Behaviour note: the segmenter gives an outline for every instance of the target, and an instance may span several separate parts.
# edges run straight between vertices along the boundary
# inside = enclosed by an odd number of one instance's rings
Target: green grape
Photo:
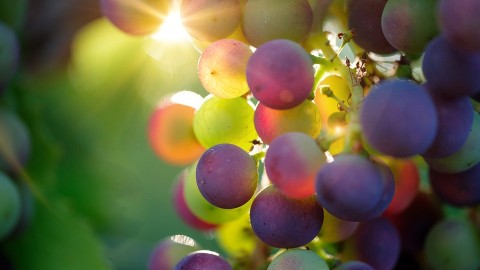
[[[316,270],[329,270],[327,263],[319,256],[314,252],[309,250],[303,249],[290,249],[285,251],[274,257],[267,270]]]
[[[217,228],[216,232],[217,240],[221,248],[226,252],[232,257],[239,258],[252,255],[255,250],[258,241],[250,225],[249,214],[245,213],[239,218],[233,221],[223,224]]]
[[[244,205],[240,207],[231,209],[223,209],[212,205],[203,197],[198,188],[196,178],[196,173],[197,161],[195,164],[191,165],[188,169],[187,175],[184,188],[186,204],[190,208],[191,212],[199,218],[209,223],[216,224],[220,224],[237,219],[250,208],[251,203],[253,199],[252,199]]]
[[[20,194],[17,188],[9,178],[4,174],[0,172],[0,240],[4,239],[14,228],[18,221],[20,217],[21,205],[21,201]]]
[[[204,102],[195,114],[193,121],[194,132],[198,140],[206,149],[221,143],[227,143],[234,144],[249,152],[252,145],[252,141],[258,137],[253,123],[254,113],[253,107],[246,99],[241,97],[229,99],[223,99],[210,95],[206,97]]]

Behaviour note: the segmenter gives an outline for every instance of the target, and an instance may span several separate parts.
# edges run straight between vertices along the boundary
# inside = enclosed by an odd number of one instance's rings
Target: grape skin
[[[360,122],[363,132],[362,134],[370,145],[381,153],[395,157],[408,157],[425,152],[433,142],[437,131],[438,123],[438,116],[433,102],[430,96],[426,93],[422,87],[410,81],[398,79],[390,79],[382,82],[372,89],[363,102],[360,109]]]
[[[205,199],[213,205],[222,208],[230,209],[242,206],[252,198],[257,186],[258,176],[256,163],[252,157],[240,147],[230,144],[218,144],[205,151],[199,160],[196,169],[196,181],[199,189]]]
[[[175,266],[174,270],[187,270],[204,269],[227,270],[233,270],[229,263],[218,254],[214,252],[205,250],[195,251],[195,252],[191,253],[185,257]]]
[[[273,258],[272,262],[268,266],[267,270],[324,270],[329,270],[329,268],[325,261],[313,251],[302,249],[288,249]]]
[[[314,195],[303,199],[296,199],[290,198],[281,193],[276,187],[270,185],[257,194],[251,206],[250,213],[251,226],[255,233],[262,241],[271,246],[281,248],[293,248],[305,245],[312,241],[319,232],[323,222],[323,209],[316,201]]]
[[[374,270],[371,266],[363,262],[359,261],[349,261],[344,263],[333,269],[336,270]]]
[[[477,15],[480,14],[480,2],[476,0],[440,0],[438,13],[440,26],[443,34],[453,43],[457,46],[468,50],[480,52],[480,35],[471,33],[478,33],[478,27],[480,24],[480,17]]]
[[[18,175],[20,167],[26,164],[30,157],[31,151],[31,139],[29,131],[24,122],[13,112],[9,110],[0,108],[0,170],[10,174]]]
[[[189,254],[198,250],[199,248],[196,242],[192,239],[186,236],[180,235],[176,235],[164,239],[159,242],[155,248],[150,256],[148,270],[171,270],[181,259]]]
[[[287,109],[295,107],[304,101],[310,95],[313,85],[313,72],[312,61],[309,56],[299,44],[285,39],[280,39],[268,42],[259,47],[252,55],[247,65],[247,81],[253,96],[266,106],[275,109]]]
[[[0,173],[0,237],[0,241],[6,238],[12,231],[15,227],[20,217],[21,205],[21,201],[20,194],[17,188],[10,178],[1,172]]]
[[[20,55],[19,48],[19,43],[15,33],[11,28],[0,21],[0,95],[3,88],[11,79],[15,73],[17,68]]]

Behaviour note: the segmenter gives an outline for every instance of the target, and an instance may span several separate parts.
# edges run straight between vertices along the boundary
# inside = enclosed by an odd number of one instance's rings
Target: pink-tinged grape
[[[230,209],[240,207],[249,201],[253,196],[257,187],[258,177],[257,166],[255,160],[246,152],[241,148],[232,144],[218,144],[206,150],[200,158],[197,164],[196,171],[196,180],[199,190],[205,199],[213,205],[222,208]]]
[[[480,51],[475,53],[467,51],[452,44],[443,36],[439,36],[433,40],[427,45],[423,59],[422,66],[422,70],[425,77],[431,90],[438,94],[450,97],[468,96],[473,95],[480,90],[480,64]]]
[[[415,197],[411,203],[405,210],[398,214],[388,215],[389,220],[391,220],[398,230],[401,240],[403,250],[410,254],[416,254],[424,249],[424,245],[427,234],[434,224],[440,220],[443,216],[440,204],[428,194],[420,191]]]
[[[16,71],[18,65],[19,57],[19,43],[17,37],[15,33],[11,28],[0,21],[0,93],[2,92],[2,88],[8,83],[13,76]]]
[[[179,176],[175,183],[172,196],[173,202],[173,207],[177,214],[182,220],[184,222],[191,227],[201,231],[208,231],[217,228],[217,225],[208,223],[202,220],[195,216],[189,208],[186,203],[185,196],[184,187],[188,170],[184,169]]]
[[[198,244],[191,238],[187,236],[181,235],[175,235],[164,239],[159,242],[156,247],[153,251],[150,257],[149,264],[149,270],[172,270],[179,261],[186,256],[191,253],[199,250]]]
[[[441,158],[430,158],[424,157],[424,159],[430,168],[438,172],[450,174],[457,173],[467,170],[474,166],[480,162],[480,144],[478,143],[480,140],[480,116],[478,113],[474,113],[473,123],[470,131],[465,143],[461,148],[461,149],[449,156]]]
[[[313,19],[313,15],[312,10],[307,0],[250,0],[245,5],[243,11],[242,27],[245,37],[254,47],[258,47],[267,42],[278,39],[287,39],[299,43],[303,41],[307,36],[311,27]]]
[[[182,18],[182,23],[188,33],[196,39],[203,41],[214,41],[225,38],[234,32],[234,31],[240,23],[242,11],[241,10],[241,6],[238,0],[182,0],[180,10],[180,14]]]
[[[394,214],[402,212],[412,201],[417,193],[419,189],[420,179],[420,175],[417,166],[413,161],[405,159],[394,159],[387,161],[387,163],[393,174],[395,182],[395,192],[391,202],[385,211],[386,214]]]
[[[198,67],[198,75],[201,83],[208,92],[220,98],[232,98],[239,97],[245,94],[249,91],[248,85],[246,79],[246,69],[248,61],[252,53],[251,49],[245,44],[239,41],[232,39],[222,39],[210,44],[203,52],[199,60]]]
[[[376,270],[366,263],[359,261],[349,261],[339,265],[339,266],[333,269],[334,270]]]
[[[219,245],[224,251],[230,255],[230,257],[239,258],[250,256],[255,252],[258,243],[258,239],[250,226],[249,213],[245,213],[237,219],[220,225],[216,230],[216,239]]]
[[[4,174],[0,172],[0,241],[6,238],[10,234],[17,224],[19,220],[20,216],[21,206],[21,201],[20,194],[18,189],[10,178]]]
[[[182,91],[174,94],[163,99],[158,107],[155,109],[150,118],[148,129],[149,142],[156,154],[163,160],[171,164],[178,165],[187,165],[198,159],[205,149],[199,143],[194,133],[193,124],[196,104],[200,104],[202,97],[195,93],[188,91]],[[185,102],[192,102],[195,104],[190,104]]]
[[[465,144],[473,125],[474,112],[472,104],[469,97],[447,98],[436,94],[430,85],[426,85],[425,88],[432,98],[435,105],[438,118],[438,125],[436,135],[434,141],[426,151],[421,153],[423,157],[434,158],[440,158],[449,156],[460,150],[463,145]]]
[[[320,133],[322,121],[318,107],[313,102],[306,100],[299,105],[289,109],[281,110],[273,109],[266,106],[261,103],[258,103],[254,115],[254,122],[256,130],[263,143],[270,144],[272,140],[281,135],[288,132],[302,132],[309,135],[313,138],[316,138]]]
[[[247,212],[251,205],[253,199],[241,206],[236,208],[230,209],[226,209],[217,207],[208,202],[203,196],[199,190],[196,179],[196,171],[197,163],[196,163],[188,167],[188,172],[186,176],[185,184],[184,188],[185,200],[188,207],[194,215],[208,223],[215,224],[220,224],[234,220],[238,218],[243,214]]]
[[[229,99],[224,99],[210,95],[205,98],[203,103],[194,115],[193,126],[195,134],[199,141],[205,148],[209,148],[217,144],[225,143],[235,144],[248,152],[252,146],[252,141],[258,138],[253,122],[254,114],[253,105],[244,98],[241,97]]]
[[[330,213],[335,216],[344,220],[358,222],[372,219],[381,214],[386,208],[393,195],[393,178],[386,176],[386,170],[359,155],[345,154],[334,156],[334,161],[326,164],[321,167],[316,177],[316,183],[317,199],[322,206]]]
[[[349,29],[354,29],[356,34],[354,40],[354,42],[367,51],[379,54],[389,54],[395,52],[396,50],[386,39],[383,33],[381,23],[383,11],[388,0],[347,0],[348,20],[348,25]]]
[[[157,30],[163,22],[169,11],[170,5],[170,1],[166,0],[100,0],[101,9],[104,16],[123,32],[131,35],[142,36],[151,34]]]
[[[305,101],[310,94],[313,86],[314,73],[311,59],[307,53],[299,44],[289,40],[282,39],[267,42],[258,48],[251,57],[247,65],[247,82],[254,97],[262,103],[267,106],[274,109],[288,109],[296,106]]]
[[[329,270],[327,263],[318,255],[314,252],[310,250],[302,249],[289,249],[277,255],[273,258],[272,262],[268,266],[267,270],[317,270]]]
[[[288,132],[274,139],[271,143],[266,153],[265,160],[265,170],[270,181],[284,194],[293,198],[304,198],[309,197],[315,193],[315,178],[318,171],[322,165],[326,162],[326,158],[324,154],[319,148],[316,143],[309,135],[298,132]]]
[[[353,222],[345,220],[338,218],[331,214],[327,211],[324,211],[324,219],[322,227],[318,236],[319,236],[322,242],[331,243],[335,243],[343,241],[350,237],[355,231],[359,223],[357,222]]]
[[[477,34],[473,34],[478,32],[478,27],[480,24],[480,17],[477,15],[480,14],[480,2],[477,0],[439,0],[439,9],[438,14],[440,26],[443,34],[452,42],[459,47],[480,52],[480,36]]]
[[[191,253],[185,257],[175,266],[174,270],[198,270],[202,269],[229,270],[233,270],[229,263],[217,253],[212,251],[205,250],[195,251],[195,252]]]
[[[480,237],[478,229],[473,226],[469,221],[457,218],[447,218],[437,223],[430,231],[427,236],[425,246],[425,255],[428,266],[435,270],[448,270],[452,269],[461,270],[475,270],[480,268]]]
[[[31,149],[30,133],[27,127],[21,119],[14,113],[6,109],[0,109],[0,170],[8,173],[17,174],[27,162],[29,160]]]
[[[342,261],[357,260],[362,261],[370,265],[374,270],[393,270],[400,254],[401,242],[398,231],[391,222],[384,218],[377,218],[366,222],[360,223],[354,235],[345,242],[342,257]]]
[[[380,83],[375,87],[373,87],[361,105],[360,112],[360,122],[363,132],[362,134],[368,143],[376,150],[386,155],[397,157],[409,157],[426,151],[434,141],[437,130],[438,122],[437,112],[431,97],[426,93],[422,87],[410,81],[398,79],[392,79]]]
[[[292,248],[306,245],[316,237],[320,230],[323,222],[323,208],[316,202],[315,195],[301,199],[296,199],[288,197],[281,192],[274,186],[270,185],[258,193],[253,202],[250,211],[250,219],[252,228],[255,233],[262,241],[271,246],[281,248]]]
[[[460,207],[467,206],[474,206],[480,203],[480,162],[477,165],[465,171],[452,174],[441,173],[430,169],[429,174],[430,180],[430,184],[434,193],[443,201],[449,204]]]
[[[409,53],[421,53],[428,42],[437,36],[438,32],[437,17],[437,0],[388,0],[383,11],[381,22],[382,30],[388,42],[397,49]],[[363,7],[367,9],[370,7]]]

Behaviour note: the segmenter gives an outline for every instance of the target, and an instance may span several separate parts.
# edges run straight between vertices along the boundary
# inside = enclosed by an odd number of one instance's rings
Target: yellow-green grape
[[[329,268],[326,262],[318,255],[314,252],[309,250],[303,249],[290,249],[281,253],[273,258],[272,262],[268,266],[267,270],[294,270],[328,270]]]
[[[197,162],[188,168],[187,176],[184,188],[186,204],[194,215],[195,215],[200,219],[213,224],[220,224],[237,219],[249,209],[253,199],[252,199],[244,205],[240,207],[231,209],[223,209],[212,205],[203,197],[198,188],[196,178],[196,172]]]
[[[220,247],[232,257],[239,258],[252,255],[255,250],[258,241],[256,236],[253,231],[250,225],[249,216],[247,212],[239,218],[233,221],[223,224],[217,228],[217,240]]]
[[[198,75],[201,82],[205,89],[210,93],[221,98],[233,98],[242,96],[250,90],[246,80],[246,69],[247,63],[252,53],[251,49],[245,44],[239,41],[232,39],[222,39],[210,44],[203,52],[200,58],[198,66]]]
[[[336,112],[339,112],[339,101],[338,101],[332,97],[329,97],[321,92],[323,87],[328,87],[337,98],[347,104],[347,100],[350,93],[350,89],[345,79],[339,76],[335,75],[331,75],[321,81],[319,86],[315,94],[315,102],[319,108],[322,120],[324,127],[328,127],[328,119],[330,115]],[[329,127],[334,131],[335,127]]]
[[[321,229],[319,235],[320,239],[324,242],[330,243],[334,243],[342,241],[346,239],[352,235],[355,231],[359,223],[358,222],[354,222],[343,220],[332,215],[328,211],[324,211],[324,221]]]
[[[206,97],[204,102],[195,114],[193,122],[193,126],[196,137],[205,148],[209,148],[217,144],[224,143],[229,143],[237,145],[248,152],[252,146],[252,141],[258,137],[253,123],[254,111],[252,104],[248,102],[245,98],[240,97],[231,99],[224,99],[210,95]]]

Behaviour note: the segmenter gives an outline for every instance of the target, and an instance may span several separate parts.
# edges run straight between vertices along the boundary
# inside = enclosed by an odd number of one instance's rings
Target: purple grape
[[[281,39],[268,42],[257,48],[251,57],[247,65],[247,82],[254,97],[260,101],[264,105],[274,109],[287,109],[292,108],[300,104],[310,95],[313,85],[314,73],[311,59],[304,49],[297,43],[289,40]]]
[[[359,261],[350,261],[343,263],[332,270],[375,270],[371,266],[363,262]]]
[[[480,35],[477,34],[480,23],[480,17],[477,15],[480,14],[480,1],[476,0],[441,0],[439,4],[439,9],[438,13],[441,30],[447,38],[458,46],[466,49],[480,51]]]
[[[389,270],[393,269],[399,257],[401,245],[399,235],[397,230],[391,222],[384,218],[377,218],[370,221],[361,223],[352,237],[345,242],[344,249],[342,255],[342,260],[357,260],[362,261],[370,265],[374,270]]]
[[[150,257],[149,264],[149,270],[171,270],[181,259],[189,254],[198,250],[199,248],[196,242],[192,239],[186,236],[182,235],[176,235],[164,239],[159,242],[153,251]]]
[[[426,93],[422,87],[410,81],[398,79],[392,79],[380,83],[372,89],[365,99],[360,110],[360,122],[366,141],[375,149],[384,154],[396,157],[408,157],[425,152],[433,142],[437,129],[438,124],[437,113],[433,102],[430,96]]]
[[[430,42],[426,47],[422,65],[422,70],[432,90],[439,94],[451,97],[468,96],[473,95],[480,90],[480,57],[480,52],[473,53],[457,47],[453,45],[443,36],[439,36]]]
[[[254,232],[262,241],[271,246],[282,248],[290,248],[299,247],[307,244],[315,238],[321,229],[323,221],[323,208],[317,203],[314,195],[303,199],[296,199],[288,197],[282,193],[274,186],[270,185],[261,191],[255,198],[251,206],[250,215],[251,225]]]
[[[465,171],[458,173],[448,174],[437,172],[431,169],[429,172],[430,182],[433,192],[443,201],[452,205],[460,207],[467,206],[474,206],[480,203],[480,162],[477,165]]]
[[[373,52],[379,54],[389,54],[395,52],[396,50],[386,39],[383,33],[381,23],[382,14],[387,0],[348,0],[347,4],[348,14],[348,24],[350,29],[354,29],[356,35],[354,39],[355,43],[367,51]]]
[[[304,198],[309,197],[315,193],[315,176],[322,165],[326,162],[326,158],[324,154],[319,148],[316,143],[309,135],[298,132],[288,132],[274,139],[271,143],[267,151],[265,159],[265,170],[270,181],[278,187],[281,192],[290,197],[295,198]]]
[[[200,158],[197,165],[196,172],[196,179],[199,190],[208,202],[217,207],[229,209],[240,207],[249,201],[253,196],[257,186],[258,176],[256,162],[244,149],[232,144],[218,144],[206,150]]]
[[[393,191],[390,187],[394,179],[385,176],[383,171],[371,162],[359,155],[345,154],[334,157],[336,159],[331,163],[325,164],[319,171],[317,175],[316,182],[317,200],[328,212],[337,217],[345,220],[358,222],[372,219],[381,214],[388,206],[388,199],[393,197]]]
[[[421,155],[430,158],[440,158],[449,156],[460,150],[465,143],[471,130],[473,123],[474,111],[469,97],[447,98],[437,95],[428,84],[424,86],[434,102],[438,118],[438,125],[436,135],[434,140],[430,147]]]
[[[205,269],[226,270],[234,270],[227,261],[216,253],[211,251],[205,250],[202,250],[191,253],[185,257],[175,266],[174,270],[201,270]]]
[[[0,93],[2,89],[9,81],[13,76],[17,68],[19,59],[19,45],[18,40],[15,33],[11,28],[0,21]]]

